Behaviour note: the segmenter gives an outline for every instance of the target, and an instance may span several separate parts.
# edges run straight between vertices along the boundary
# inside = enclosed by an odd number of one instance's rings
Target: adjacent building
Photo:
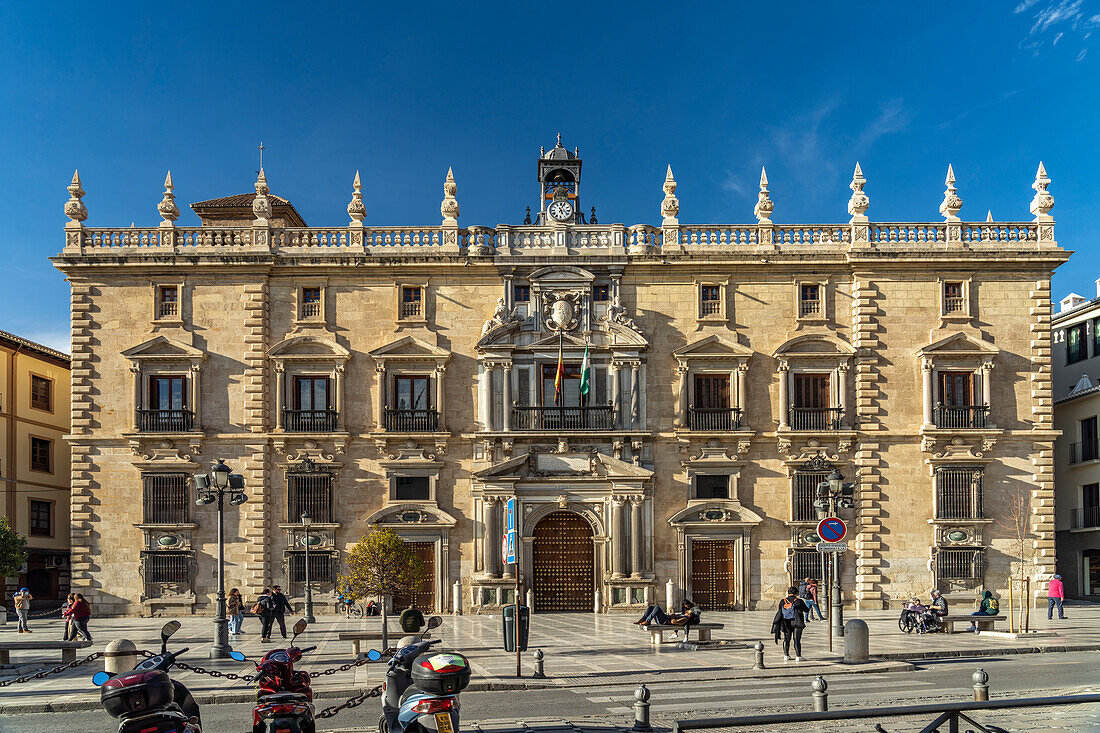
[[[1052,320],[1054,350],[1055,428],[1061,432],[1057,445],[1055,465],[1056,485],[1056,519],[1058,566],[1068,597],[1085,598],[1100,596],[1100,445],[1098,441],[1097,422],[1100,417],[1100,297],[1087,299],[1074,293],[1064,298]]]
[[[8,578],[3,599],[8,599],[19,587],[28,587],[37,604],[54,605],[69,592],[69,482],[70,478],[69,449],[66,439],[70,423],[70,356],[8,332],[0,331],[0,469],[0,495],[3,499],[2,512],[16,532],[27,539],[28,561],[18,577]]]
[[[432,610],[486,611],[509,601],[518,568],[501,562],[505,503],[515,498],[519,509],[519,573],[540,611],[627,610],[665,596],[666,585],[711,609],[746,609],[769,603],[795,578],[822,573],[815,532],[817,485],[835,468],[857,485],[842,573],[848,601],[870,609],[938,587],[957,595],[1004,588],[1013,567],[1045,579],[1054,569],[1050,273],[1069,256],[1055,243],[1049,180],[1040,165],[1029,221],[967,223],[950,169],[939,222],[871,223],[863,172],[854,170],[846,224],[776,224],[766,176],[762,175],[753,224],[683,225],[671,167],[663,183],[659,225],[602,223],[581,195],[581,156],[559,143],[534,160],[540,193],[520,225],[460,226],[456,179],[448,170],[438,224],[371,227],[357,173],[345,224],[311,228],[288,201],[272,195],[262,170],[252,192],[194,204],[201,225],[181,227],[170,174],[159,206],[160,227],[89,228],[79,176],[70,185],[64,248],[53,262],[71,280],[73,345],[73,580],[103,612],[211,611],[215,581],[215,514],[195,504],[189,477],[219,458],[244,475],[250,500],[228,513],[228,582],[250,594],[275,581],[303,593],[306,546],[317,591],[331,590],[346,548],[374,526],[393,527],[425,561],[430,578],[409,600]],[[1028,537],[1022,553],[1007,520],[1015,496],[1028,498]]]

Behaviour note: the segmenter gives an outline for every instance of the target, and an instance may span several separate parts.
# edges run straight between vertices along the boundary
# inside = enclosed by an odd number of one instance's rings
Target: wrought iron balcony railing
[[[1073,510],[1073,522],[1072,527],[1076,529],[1100,527],[1100,507],[1090,507],[1078,508]]]
[[[1100,458],[1100,447],[1096,440],[1070,443],[1070,463],[1073,464],[1094,460]]]
[[[338,413],[334,410],[300,410],[284,409],[284,429],[288,432],[307,432],[311,433],[332,432],[336,431],[338,423]]]
[[[821,431],[840,430],[842,421],[843,413],[840,408],[790,407],[789,412],[790,427],[795,430],[817,430]]]
[[[936,427],[952,429],[979,429],[986,428],[988,424],[989,407],[984,405],[950,406],[937,404],[934,417]]]
[[[544,407],[516,406],[512,408],[512,429],[519,431],[564,430],[614,430],[614,417],[611,404],[601,406],[569,407]]]
[[[439,411],[430,409],[385,409],[384,414],[384,426],[386,430],[401,432],[437,432],[439,424]]]
[[[690,430],[707,431],[732,431],[740,428],[741,409],[737,408],[698,408],[690,407],[688,411],[689,417],[689,426]]]
[[[193,430],[193,412],[185,409],[175,409],[169,410],[159,409],[153,410],[143,409],[137,410],[138,428],[140,432],[185,432]]]

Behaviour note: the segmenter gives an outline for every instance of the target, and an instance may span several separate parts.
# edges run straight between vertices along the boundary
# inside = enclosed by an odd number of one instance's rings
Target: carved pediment
[[[451,356],[451,352],[412,336],[407,336],[382,346],[369,352],[370,356],[376,361],[382,363],[389,361],[433,361],[439,363],[445,363]]]
[[[855,351],[850,344],[835,337],[831,336],[812,334],[805,334],[790,339],[776,349],[772,355],[776,357],[837,357],[854,355]]]
[[[347,360],[350,356],[350,351],[335,341],[310,335],[298,335],[286,339],[273,346],[268,352],[269,357],[327,359]]]
[[[693,360],[704,361],[742,361],[751,357],[753,350],[717,335],[711,335],[693,342],[674,351],[673,355],[679,362],[685,362]]]
[[[367,519],[367,524],[401,525],[408,527],[445,527],[450,528],[456,526],[458,521],[454,516],[432,505],[427,505],[420,503],[408,503],[388,506],[370,515]]]
[[[507,479],[520,479],[569,476],[612,480],[619,479],[650,480],[654,472],[629,462],[596,452],[572,452],[560,453],[528,452],[474,473],[475,478],[484,481]]]
[[[936,356],[989,358],[999,353],[998,349],[990,343],[961,332],[957,332],[924,347],[917,351],[917,356]]]
[[[557,349],[559,342],[559,334],[556,332],[530,344],[529,349],[552,348]],[[566,333],[560,336],[562,345],[564,349],[577,349],[584,350],[586,343],[582,338]]]
[[[529,281],[538,283],[543,286],[568,285],[579,283],[592,283],[595,279],[595,274],[585,269],[573,266],[549,266],[534,271],[528,277]]]
[[[756,525],[764,520],[761,516],[736,502],[726,501],[712,501],[700,504],[694,504],[674,514],[667,522],[673,527],[691,524],[699,525],[734,526]]]
[[[123,356],[134,361],[149,360],[199,361],[205,358],[206,354],[202,351],[190,345],[175,340],[163,335],[160,335],[121,352]]]

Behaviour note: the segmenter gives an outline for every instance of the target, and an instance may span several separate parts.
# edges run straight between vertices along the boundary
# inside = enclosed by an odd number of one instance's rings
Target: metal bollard
[[[755,655],[755,659],[753,669],[756,670],[761,670],[765,669],[764,658],[764,645],[762,642],[758,642],[754,645]]]
[[[125,639],[112,640],[106,647],[103,654],[104,660],[104,671],[113,674],[119,674],[133,669],[137,663],[137,647],[132,641]]]
[[[542,679],[546,677],[544,670],[544,652],[539,648],[534,654],[535,664],[535,670],[532,678]]]
[[[846,622],[844,628],[844,664],[860,664],[869,662],[869,630],[867,624],[859,619],[853,619]]]
[[[826,681],[822,676],[818,676],[811,684],[813,700],[813,708],[814,712],[824,712],[828,711],[828,700],[827,691],[828,685]]]
[[[974,695],[974,701],[989,701],[989,691],[988,684],[989,676],[982,668],[978,668],[972,675]]]
[[[652,729],[650,723],[650,692],[646,686],[642,684],[634,692],[635,701],[634,706],[634,714],[635,720],[632,730],[637,731],[649,731]]]

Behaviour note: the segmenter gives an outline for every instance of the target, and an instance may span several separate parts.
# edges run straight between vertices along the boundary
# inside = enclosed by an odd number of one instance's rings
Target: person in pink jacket
[[[1053,619],[1053,610],[1057,605],[1059,619],[1065,619],[1063,611],[1064,589],[1060,574],[1055,574],[1049,582],[1048,589],[1048,619]]]

